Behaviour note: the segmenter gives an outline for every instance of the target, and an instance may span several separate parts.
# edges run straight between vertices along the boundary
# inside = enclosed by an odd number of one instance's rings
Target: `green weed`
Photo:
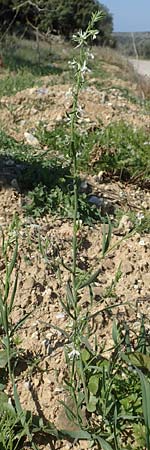
[[[104,128],[100,126],[93,131],[80,132],[78,126],[76,129],[74,135],[78,156],[78,166],[80,170],[96,173],[100,169],[108,172],[109,176],[115,175],[122,180],[128,180],[139,176],[139,179],[143,179],[148,178],[150,172],[149,157],[149,143],[148,134],[142,129],[135,129],[131,126],[126,124],[123,121],[118,123],[113,123]],[[41,139],[42,145],[46,145],[59,155],[61,151],[68,159],[69,133],[69,127],[63,124],[51,132],[44,130],[41,133],[40,128],[37,134],[40,139]]]
[[[14,323],[12,320],[11,314],[14,307],[18,278],[18,267],[17,263],[18,249],[19,223],[16,215],[13,221],[11,224],[6,237],[2,228],[0,228],[1,238],[1,255],[4,265],[4,269],[3,278],[0,278],[0,442],[2,450],[16,450],[21,448],[20,446],[27,438],[33,450],[37,450],[37,447],[33,440],[33,436],[37,433],[45,433],[54,437],[58,437],[57,431],[54,426],[49,423],[45,425],[42,419],[36,417],[32,417],[32,414],[24,411],[21,406],[15,380],[15,373],[16,367],[21,356],[24,356],[23,350],[19,348],[20,342],[17,335],[17,332],[25,322],[30,313],[27,313],[20,319]],[[11,388],[11,399],[4,391],[9,380]],[[39,361],[36,360],[32,362],[30,370],[32,372]],[[14,275],[14,280],[12,283],[12,275]]]
[[[139,175],[143,179],[147,178],[150,172],[149,157],[149,143],[148,138],[144,130],[135,129],[131,126],[127,125],[124,123],[112,123],[102,130],[97,132],[96,138],[96,142],[99,147],[93,148],[93,155],[90,155],[91,165],[96,171],[99,167],[100,168],[118,176],[121,180],[127,180],[135,177]]]
[[[21,69],[23,70],[18,70],[17,73],[10,74],[6,74],[4,78],[1,78],[0,87],[0,97],[5,96],[9,96],[14,95],[18,92],[28,88],[30,88],[36,85],[41,86],[42,82],[39,80],[37,80],[33,74],[25,69]]]
[[[138,212],[133,210],[132,210],[127,213],[128,216],[130,221],[131,221],[134,231],[141,234],[150,233],[150,214],[148,210],[144,210],[144,209]],[[115,219],[116,223],[117,227],[118,226],[122,216],[124,215],[124,211],[120,210],[116,211]]]

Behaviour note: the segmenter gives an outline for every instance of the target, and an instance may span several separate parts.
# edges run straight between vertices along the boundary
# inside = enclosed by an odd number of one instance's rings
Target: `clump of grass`
[[[0,97],[5,96],[9,96],[14,95],[18,92],[28,88],[30,88],[36,85],[41,86],[41,84],[42,84],[40,80],[35,79],[35,75],[25,69],[21,69],[23,70],[18,70],[17,73],[10,74],[6,74],[1,80],[0,87]]]
[[[41,147],[47,146],[46,152],[37,152],[27,145],[17,142],[8,136],[3,132],[0,133],[0,152],[1,164],[6,160],[11,158],[15,166],[20,167],[13,178],[16,177],[21,191],[26,197],[25,207],[26,213],[35,216],[39,216],[47,213],[58,214],[64,217],[73,218],[73,178],[69,156],[69,125],[63,122],[50,132],[40,126],[36,133]],[[97,173],[102,169],[105,173],[106,177],[110,178],[114,177],[124,181],[141,182],[148,179],[150,171],[149,160],[149,140],[144,130],[134,128],[122,122],[108,125],[105,129],[99,129],[87,131],[81,133],[78,124],[74,132],[74,138],[76,145],[78,157],[78,167],[80,172],[87,172],[93,174]],[[79,193],[78,212],[78,216],[83,222],[98,221],[102,219],[96,206],[91,206],[88,201],[88,195],[80,193],[80,177],[78,177],[78,189]]]
[[[144,129],[133,128],[133,126],[127,124],[123,122],[109,124],[106,128],[98,127],[93,131],[92,130],[81,132],[78,126],[75,131],[75,138],[78,155],[78,166],[81,171],[87,171],[94,174],[101,169],[108,172],[109,176],[114,175],[118,175],[118,178],[128,180],[138,176],[144,179],[148,178],[150,170],[149,161],[149,136]],[[51,132],[46,130],[41,131],[40,127],[37,135],[43,145],[47,145],[52,152],[57,152],[57,156],[61,151],[67,159],[68,157],[69,135],[69,127],[64,123]]]
[[[133,210],[129,211],[127,214],[134,230],[136,232],[141,234],[141,235],[150,233],[150,214],[148,210],[144,210],[143,208],[143,210],[136,212]],[[118,226],[120,220],[124,213],[125,212],[120,209],[116,211],[116,213],[115,218],[117,226]]]
[[[131,126],[121,122],[119,123],[114,123],[110,124],[103,130],[97,133],[96,140],[96,147],[93,146],[93,151],[89,156],[91,163],[95,170],[100,168],[118,176],[121,179],[131,179],[139,175],[144,179],[148,178],[150,170],[149,161],[149,145],[148,136],[143,129],[136,129]]]

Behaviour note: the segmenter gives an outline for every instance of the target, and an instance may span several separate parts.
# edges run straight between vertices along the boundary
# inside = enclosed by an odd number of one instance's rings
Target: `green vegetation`
[[[70,258],[67,266],[62,258],[62,264],[67,270],[66,294],[60,298],[60,307],[65,313],[67,327],[58,330],[66,340],[64,346],[66,361],[66,371],[65,388],[72,407],[66,401],[62,402],[68,419],[77,426],[77,431],[57,430],[54,425],[40,417],[35,417],[29,412],[25,412],[21,406],[17,388],[17,368],[22,357],[28,365],[27,355],[21,345],[17,334],[30,315],[27,311],[18,321],[13,316],[19,271],[18,247],[21,225],[17,215],[7,231],[0,228],[0,250],[2,265],[0,293],[0,443],[2,450],[21,450],[26,443],[34,450],[38,449],[38,440],[46,437],[50,440],[68,438],[72,441],[81,439],[89,441],[90,445],[103,450],[150,450],[150,342],[145,323],[145,318],[141,315],[137,332],[130,329],[124,318],[117,322],[114,312],[120,305],[115,290],[121,276],[121,264],[117,269],[114,279],[102,296],[99,309],[91,312],[93,304],[93,288],[101,271],[101,263],[116,246],[121,245],[122,240],[111,246],[112,225],[107,214],[102,217],[95,205],[91,206],[88,193],[82,193],[80,173],[97,174],[101,170],[106,173],[106,177],[133,182],[137,178],[142,182],[147,180],[150,172],[149,159],[149,145],[148,136],[144,130],[136,129],[124,123],[112,123],[105,128],[101,126],[82,132],[78,123],[78,97],[83,85],[88,59],[87,41],[97,36],[95,26],[101,19],[101,13],[92,14],[91,20],[84,34],[77,33],[75,40],[81,51],[73,63],[73,101],[67,124],[63,122],[57,126],[52,131],[48,131],[40,124],[35,133],[41,147],[41,151],[17,141],[7,135],[4,131],[0,131],[0,153],[1,177],[6,166],[15,171],[8,181],[16,180],[18,189],[23,195],[26,214],[36,217],[49,213],[72,219],[73,238]],[[97,267],[85,271],[81,269],[79,262],[80,245],[78,245],[78,233],[80,229],[80,221],[90,224],[98,220],[104,222],[102,245]],[[111,343],[98,342],[92,325],[98,315],[105,321],[109,315],[113,319]],[[139,223],[136,213],[130,216],[134,229],[141,233],[149,232],[149,214],[144,211]],[[40,253],[45,257],[48,241],[43,244],[39,234],[38,244]],[[87,291],[88,307],[83,309],[81,293],[85,287]],[[11,401],[5,392],[8,384],[11,394]],[[16,90],[22,89],[19,81],[16,85]],[[109,303],[104,306],[103,301],[107,296]],[[8,87],[8,93],[12,94],[12,87]]]
[[[85,30],[92,13],[103,10],[104,13],[103,20],[99,22],[98,26],[99,36],[97,41],[102,44],[109,44],[113,46],[115,43],[112,33],[113,25],[112,16],[106,7],[98,2],[97,0],[80,0],[76,1],[68,0],[48,0],[46,3],[42,0],[35,0],[34,3],[26,1],[21,3],[17,0],[5,1],[1,0],[0,3],[1,12],[0,21],[0,27],[2,35],[5,38],[7,34],[7,27],[10,32],[14,31],[19,34],[36,35],[36,31],[41,32],[48,33],[60,34],[69,40],[74,32],[80,29]]]
[[[135,49],[134,45],[136,46],[136,50],[138,54],[139,58],[148,59],[150,59],[150,33],[148,32],[143,32],[137,33],[137,32],[132,35],[132,33],[127,33],[121,32],[123,33],[114,33],[116,40],[117,46],[121,52],[122,53],[128,56],[136,57],[135,53]],[[134,42],[133,44],[133,40],[134,38]]]
[[[35,84],[39,86],[41,84],[39,80],[37,81],[35,80],[35,76],[33,75],[29,72],[25,70],[19,70],[13,77],[13,74],[10,78],[10,75],[4,77],[6,78],[2,79],[1,78],[0,89],[0,97],[7,95],[7,96],[14,95],[15,95],[15,93],[20,91],[24,89],[33,87]]]
[[[26,193],[28,197],[25,208],[28,214],[37,216],[49,212],[63,216],[72,217],[73,213],[73,176],[70,166],[68,150],[69,136],[69,127],[64,124],[58,126],[50,132],[40,127],[37,136],[42,147],[47,146],[48,150],[43,155],[43,151],[35,156],[35,151],[29,146],[18,143],[3,132],[0,135],[0,155],[5,159],[13,158],[16,164],[24,163],[17,175],[17,181],[22,192]],[[78,166],[80,170],[90,173],[98,174],[100,169],[104,171],[108,177],[117,177],[121,180],[130,180],[139,179],[141,182],[148,179],[150,174],[149,157],[149,143],[143,130],[136,130],[129,126],[123,123],[118,124],[114,123],[103,129],[99,129],[80,134],[77,128],[74,135],[77,148],[80,149],[78,157]],[[88,195],[80,192],[79,198],[79,216],[83,221],[96,220],[100,220],[100,216],[95,205],[91,207],[88,201]],[[80,178],[78,178],[78,189],[80,190]]]
[[[12,158],[15,164],[20,164],[20,169],[17,175],[17,180],[20,190],[26,194],[25,211],[29,214],[36,216],[42,215],[49,212],[62,216],[73,217],[73,174],[70,166],[68,150],[69,136],[69,127],[63,124],[58,126],[50,132],[47,131],[40,126],[36,135],[42,147],[47,146],[48,150],[43,154],[43,150],[35,156],[35,151],[29,146],[17,142],[12,138],[8,137],[3,131],[0,135],[0,155],[1,161]],[[103,129],[99,129],[80,134],[77,128],[74,134],[77,149],[80,149],[78,156],[78,166],[81,171],[97,175],[100,169],[105,171],[106,177],[116,177],[121,180],[131,180],[138,179],[141,181],[148,180],[150,172],[149,159],[149,143],[143,130],[136,130],[129,126],[123,123],[118,124],[114,123]],[[80,177],[78,177],[79,203],[78,217],[85,222],[90,222],[90,220],[102,220],[102,219],[95,205],[91,206],[88,200],[90,194],[80,193]]]

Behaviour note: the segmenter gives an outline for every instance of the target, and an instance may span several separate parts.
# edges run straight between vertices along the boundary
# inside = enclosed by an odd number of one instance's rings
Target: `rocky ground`
[[[66,397],[63,383],[66,373],[64,354],[65,337],[55,326],[65,330],[68,325],[65,313],[61,307],[60,300],[65,294],[65,287],[68,276],[67,270],[58,264],[62,256],[67,264],[71,261],[72,222],[48,215],[37,219],[25,217],[22,208],[22,194],[11,183],[5,187],[1,182],[0,191],[0,223],[7,235],[9,225],[16,211],[20,219],[19,242],[19,279],[13,315],[15,321],[22,317],[27,313],[31,312],[22,328],[18,333],[23,351],[27,356],[17,369],[17,384],[21,402],[24,408],[32,411],[55,423],[60,428],[71,429],[72,425],[65,416],[59,401]],[[92,313],[100,311],[95,320],[90,323],[93,334],[97,333],[98,339],[106,343],[106,349],[111,348],[112,339],[111,335],[112,321],[114,317],[121,321],[126,320],[131,323],[133,331],[139,329],[141,316],[145,315],[147,329],[149,329],[150,305],[149,279],[150,275],[150,238],[149,234],[142,235],[134,230],[127,213],[134,211],[139,222],[143,209],[148,210],[150,206],[150,194],[148,190],[129,184],[110,180],[105,183],[101,177],[86,175],[86,179],[92,188],[93,195],[100,195],[104,200],[102,207],[119,208],[123,211],[122,218],[113,232],[111,245],[113,248],[105,259],[101,261],[102,241],[102,224],[97,224],[91,227],[81,225],[78,237],[79,252],[78,259],[79,265],[87,271],[100,267],[100,273],[93,288],[94,300],[91,308],[87,290],[83,290],[81,300],[83,312],[90,308]],[[36,87],[17,93],[10,97],[1,97],[1,121],[3,128],[19,141],[28,142],[37,126],[42,122],[49,130],[66,117],[66,113],[70,111],[72,103],[71,86],[67,84],[49,86],[49,78],[43,78],[43,84],[41,88]],[[121,87],[127,88],[128,81],[120,81],[120,88],[113,88],[108,79],[104,90],[96,89],[96,79],[90,79],[89,83],[80,96],[79,104],[80,108],[80,126],[93,127],[99,123],[103,126],[111,122],[123,120],[137,127],[144,127],[147,131],[150,125],[149,116],[144,108],[124,97]],[[71,444],[66,442],[42,443],[40,449],[47,450],[51,448],[68,450]],[[113,293],[112,284],[119,267],[121,271],[121,275]],[[39,235],[43,245],[48,241],[48,245],[45,255],[40,254]],[[88,448],[84,442],[79,444],[74,444],[72,448],[80,450]],[[0,275],[2,280],[4,274],[4,264],[1,256],[0,261]],[[107,306],[112,306],[108,312],[100,313]],[[3,175],[7,182],[7,172]],[[11,182],[14,177],[12,168]],[[124,238],[129,232],[129,238]]]
[[[72,96],[70,84],[62,84],[49,86],[49,78],[45,77],[41,88],[36,87],[24,90],[11,97],[2,97],[0,101],[1,109],[1,121],[4,130],[7,130],[9,125],[9,134],[18,140],[23,140],[28,142],[26,132],[34,132],[39,124],[43,124],[47,130],[51,130],[54,126],[66,118],[66,114],[69,113],[72,105]],[[83,89],[79,99],[79,113],[80,117],[79,122],[84,127],[90,127],[98,125],[105,126],[112,122],[123,121],[138,127],[143,126],[149,130],[149,115],[141,104],[138,105],[129,99],[131,98],[125,95],[124,90],[129,88],[129,81],[120,82],[117,88],[118,80],[114,78],[110,83],[109,79],[105,84],[105,87],[100,90],[96,88],[97,79],[91,77],[87,86]],[[136,85],[133,85],[133,89],[136,89]]]

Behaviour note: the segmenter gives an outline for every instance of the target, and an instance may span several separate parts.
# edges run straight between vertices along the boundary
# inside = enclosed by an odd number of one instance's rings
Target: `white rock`
[[[101,170],[98,174],[97,177],[98,181],[101,182],[103,181],[104,175],[104,171]]]
[[[127,215],[123,215],[120,221],[119,225],[118,230],[123,233],[127,233],[133,228],[133,224],[132,223]]]
[[[26,132],[24,133],[24,137],[25,139],[27,144],[34,146],[39,146],[39,142],[37,138],[35,136],[28,132]]]

